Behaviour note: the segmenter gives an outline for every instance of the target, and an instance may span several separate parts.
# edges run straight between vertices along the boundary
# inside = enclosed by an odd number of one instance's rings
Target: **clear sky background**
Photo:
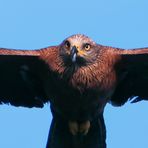
[[[129,49],[128,48],[148,47],[148,0],[76,0],[72,1],[66,0],[0,0],[0,47],[14,48],[19,49],[35,49],[59,44],[65,38],[73,34],[80,33],[88,35],[100,44]],[[45,148],[46,143],[51,120],[51,115],[49,105],[47,103],[43,109],[29,109],[20,107],[18,108],[6,105],[0,105],[0,148]],[[125,106],[117,108],[107,105],[105,111],[105,119],[107,130],[107,142],[108,148],[144,148],[148,147],[148,102],[143,102],[135,104],[127,103]]]

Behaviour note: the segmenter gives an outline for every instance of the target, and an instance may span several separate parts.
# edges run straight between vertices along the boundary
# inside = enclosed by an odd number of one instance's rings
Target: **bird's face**
[[[89,38],[86,36],[78,34],[79,35],[74,35],[64,40],[61,45],[60,52],[63,57],[63,60],[64,58],[65,62],[69,62],[73,64],[76,64],[82,66],[82,64],[86,64],[91,62],[95,62],[94,61],[96,57],[98,52],[97,49],[97,44]]]

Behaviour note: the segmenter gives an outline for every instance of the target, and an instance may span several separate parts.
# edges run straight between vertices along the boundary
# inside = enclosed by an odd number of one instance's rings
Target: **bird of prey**
[[[130,99],[132,102],[136,102],[148,99],[147,83],[148,85],[148,48],[135,49],[131,50],[127,50],[105,46],[98,44],[88,37],[80,34],[76,34],[67,38],[60,44],[56,46],[52,46],[36,50],[19,50],[0,48],[0,103],[8,103],[15,106],[34,107],[43,107],[44,103],[50,102],[51,110],[53,117],[48,139],[47,148],[106,148],[106,131],[103,116],[104,108],[108,102],[116,106],[120,106]]]

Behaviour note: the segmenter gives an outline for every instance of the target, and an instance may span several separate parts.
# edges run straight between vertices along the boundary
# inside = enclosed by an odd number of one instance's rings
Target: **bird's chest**
[[[94,115],[91,115],[96,113],[96,109],[99,108],[101,109],[102,104],[98,98],[99,95],[97,90],[93,89],[89,89],[85,87],[80,86],[80,83],[77,87],[77,85],[74,86],[70,84],[72,83],[66,82],[64,81],[59,79],[58,82],[55,78],[56,83],[57,81],[58,83],[59,84],[55,83],[54,82],[52,86],[55,88],[51,88],[51,102],[52,108],[53,106],[56,112],[57,112],[66,118],[73,120],[86,120]],[[97,106],[100,105],[99,107]],[[78,88],[79,87],[81,88]]]
[[[64,100],[67,100],[65,101],[73,100],[77,101],[78,99],[80,100],[84,100],[81,98],[87,98],[86,100],[91,97],[93,96],[97,96],[100,94],[101,96],[100,88],[99,90],[100,85],[99,82],[95,76],[91,77],[82,73],[76,74],[76,75],[74,74],[70,76],[68,76],[65,74],[62,75],[57,73],[51,72],[46,80],[45,85],[47,85],[47,89],[46,91],[48,95],[53,94],[54,96],[58,96],[58,101],[61,97],[63,101]]]
[[[96,109],[102,111],[103,108],[107,101],[106,99],[107,94],[106,91],[103,86],[102,79],[100,82],[100,76],[98,79],[95,74],[91,75],[86,75],[83,73],[77,73],[71,76],[72,77],[67,77],[67,75],[61,75],[53,72],[52,74],[50,71],[50,74],[46,80],[45,84],[46,86],[46,93],[50,99],[51,103],[51,105],[55,108],[57,112],[61,113],[69,118],[78,118],[82,117],[87,118],[88,115],[96,113]],[[103,79],[106,80],[107,78]]]

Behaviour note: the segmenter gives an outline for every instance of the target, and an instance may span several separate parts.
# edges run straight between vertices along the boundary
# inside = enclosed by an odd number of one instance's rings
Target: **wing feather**
[[[121,56],[121,60],[119,61],[117,65],[116,70],[118,77],[121,77],[124,73],[124,76],[120,82],[119,82],[115,91],[111,98],[111,103],[114,105],[120,106],[130,99],[134,99],[133,103],[142,100],[147,100],[148,98],[148,48],[142,48],[144,49],[139,49],[123,51],[122,52],[120,56]]]
[[[43,107],[43,103],[47,101],[46,98],[43,88],[43,86],[40,77],[41,77],[40,72],[40,71],[44,71],[45,64],[44,63],[40,58],[40,50],[15,50],[5,49],[1,48],[0,51],[0,103],[9,103],[15,106],[36,107]]]

